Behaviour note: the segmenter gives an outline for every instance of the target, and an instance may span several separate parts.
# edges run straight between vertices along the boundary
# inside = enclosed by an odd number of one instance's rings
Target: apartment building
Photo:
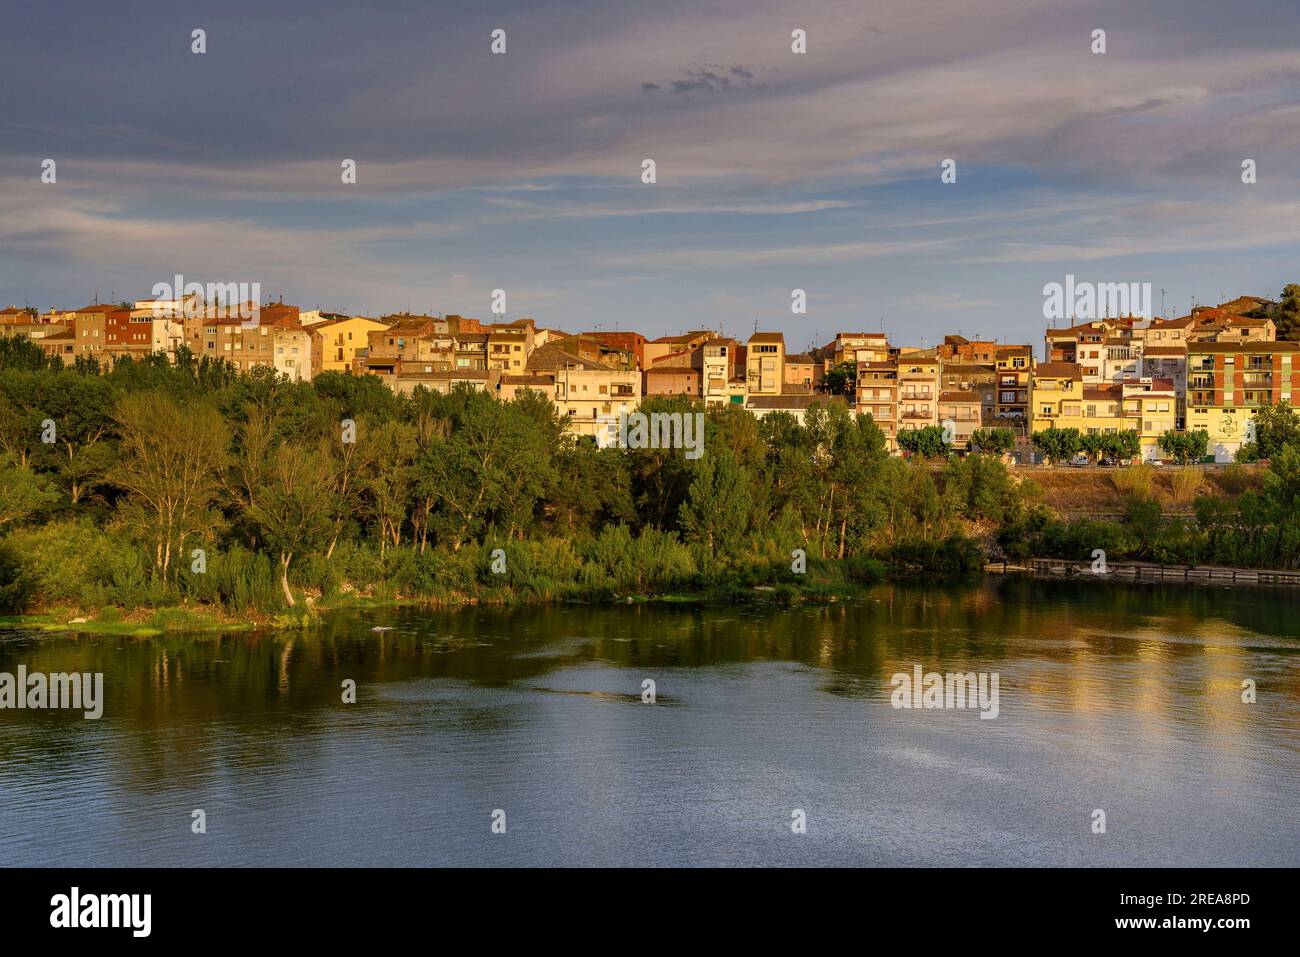
[[[809,354],[786,355],[784,369],[784,384],[787,388],[796,387],[811,392],[819,385],[823,377],[823,368],[822,363],[818,362]]]
[[[832,361],[836,366],[843,363],[858,364],[864,362],[886,362],[892,357],[887,336],[884,332],[871,333],[861,332],[839,332],[830,345],[833,354]]]
[[[665,336],[643,343],[641,349],[641,369],[649,369],[659,360],[671,354],[692,353],[702,348],[706,342],[716,337],[716,333],[708,330],[696,330],[675,336]]]
[[[373,332],[382,332],[389,326],[381,320],[358,316],[346,317],[325,318],[312,323],[302,323],[321,334],[322,353],[320,364],[321,371],[350,372],[353,368],[357,356],[369,348],[369,335]]]
[[[364,352],[357,351],[354,358],[353,371],[357,374],[376,374],[388,384],[392,385],[404,359],[418,363],[423,360],[432,362],[440,351],[435,340],[439,323],[434,317],[399,314],[382,319],[385,327],[367,332],[367,345]]]
[[[107,347],[109,315],[127,312],[107,305],[94,304],[76,311],[74,322],[74,356],[92,358],[101,362],[109,362],[105,351]]]
[[[912,353],[897,360],[897,410],[899,430],[916,430],[939,424],[939,405],[941,362],[935,354]]]
[[[296,328],[286,325],[271,327],[272,366],[294,382],[309,381],[321,371],[323,355],[322,336],[316,328]]]
[[[595,340],[620,351],[632,353],[635,358],[636,368],[641,369],[646,368],[645,347],[649,340],[644,336],[634,332],[618,332],[599,331],[580,333],[585,338]]]
[[[948,390],[939,392],[939,415],[940,425],[946,429],[951,426],[952,444],[954,449],[961,451],[969,451],[971,435],[982,427],[982,395],[977,391]]]
[[[800,424],[804,424],[808,409],[816,402],[844,402],[843,398],[838,396],[827,397],[808,393],[789,393],[774,395],[748,395],[745,400],[745,407],[756,418],[761,419],[769,415],[780,412],[788,414]]]
[[[490,326],[487,335],[487,356],[488,368],[503,374],[521,375],[527,367],[528,357],[532,350],[532,331],[510,329],[504,330]]]
[[[996,360],[997,343],[992,341],[978,340],[969,340],[960,335],[947,335],[941,345],[936,348],[937,355],[946,363],[951,362],[968,365],[982,365],[993,366]]]
[[[1029,435],[1052,428],[1084,428],[1083,415],[1083,370],[1080,362],[1041,362],[1032,370],[1030,378],[1032,399],[1029,426]]]
[[[1147,460],[1161,458],[1164,454],[1158,442],[1163,434],[1176,428],[1178,403],[1174,384],[1171,380],[1140,377],[1127,380],[1120,384],[1122,395],[1123,414],[1139,432],[1142,459]]]
[[[1232,461],[1245,438],[1247,426],[1256,408],[1284,401],[1290,403],[1297,390],[1296,373],[1300,366],[1297,356],[1300,343],[1259,341],[1229,343],[1200,341],[1189,344],[1187,363],[1186,430],[1204,429],[1209,435],[1208,452],[1219,462]]]
[[[1031,346],[1027,345],[1000,346],[995,353],[995,370],[997,374],[997,386],[994,419],[998,427],[1010,428],[1023,438],[1026,434],[1029,424],[1030,400],[1030,380],[1034,365]]]
[[[878,427],[885,433],[887,450],[891,452],[897,451],[898,413],[898,365],[896,361],[864,361],[857,364],[857,388],[855,408],[857,413],[870,415]]]
[[[633,412],[642,399],[641,373],[634,369],[615,369],[598,362],[578,357],[563,350],[554,342],[534,350],[528,361],[527,373],[531,376],[548,375],[553,379],[552,399],[560,416],[566,420],[571,431],[580,436],[590,436],[600,441],[608,437],[611,424],[616,425],[618,414]]]
[[[479,391],[496,392],[500,374],[486,369],[464,369],[434,368],[434,364],[408,360],[403,362],[392,378],[391,386],[398,394],[411,395],[419,388],[446,394],[459,387],[468,387]]]
[[[1175,428],[1183,431],[1186,427],[1187,353],[1187,344],[1158,346],[1147,344],[1144,349],[1139,378],[1167,380],[1173,383],[1176,403]]]
[[[743,404],[745,395],[743,347],[732,338],[716,337],[706,341],[701,348],[703,393],[706,405]]]
[[[941,376],[940,387],[941,392],[974,392],[980,397],[981,427],[987,428],[996,427],[996,409],[997,373],[992,361],[988,363],[972,363],[960,360],[952,361],[943,360],[941,367]]]
[[[645,396],[684,396],[695,398],[702,398],[702,370],[685,364],[670,364],[662,361],[643,373],[643,387]]]
[[[784,391],[785,344],[783,333],[759,332],[751,336],[746,347],[746,369],[747,395],[781,395]]]

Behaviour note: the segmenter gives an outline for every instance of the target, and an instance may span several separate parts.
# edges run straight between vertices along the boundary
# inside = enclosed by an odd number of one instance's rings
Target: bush
[[[32,597],[34,589],[32,581],[26,576],[17,551],[6,541],[0,541],[0,614],[19,614],[26,610]]]
[[[1202,488],[1204,484],[1204,476],[1201,468],[1194,466],[1188,466],[1179,469],[1173,473],[1172,478],[1173,497],[1175,502],[1182,504],[1191,502]]]
[[[1154,485],[1154,467],[1147,464],[1140,464],[1125,468],[1120,468],[1111,473],[1112,482],[1118,492],[1122,494],[1143,497],[1151,497]]]

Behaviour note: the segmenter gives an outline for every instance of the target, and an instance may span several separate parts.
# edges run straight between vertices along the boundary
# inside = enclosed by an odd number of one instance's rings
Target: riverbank
[[[1300,570],[1261,569],[1220,566],[1165,565],[1146,562],[1106,562],[1094,568],[1093,563],[1047,558],[1036,558],[1018,562],[993,562],[985,565],[985,573],[1010,574],[1027,574],[1038,578],[1057,579],[1063,578],[1113,582],[1233,585],[1264,585],[1286,587],[1300,587]]]
[[[167,634],[222,633],[262,630],[285,631],[303,630],[318,624],[322,616],[337,612],[406,607],[439,610],[479,607],[505,608],[519,606],[570,605],[613,606],[652,604],[714,606],[743,605],[789,606],[840,602],[857,598],[884,579],[873,575],[860,582],[850,580],[801,582],[795,581],[750,586],[728,585],[707,590],[625,594],[619,595],[593,594],[541,595],[522,590],[495,588],[474,594],[402,595],[369,595],[354,591],[324,597],[301,595],[297,607],[273,614],[256,612],[236,615],[209,606],[123,609],[112,606],[89,610],[65,608],[39,609],[23,614],[0,616],[0,626],[49,632],[102,634],[144,638]]]

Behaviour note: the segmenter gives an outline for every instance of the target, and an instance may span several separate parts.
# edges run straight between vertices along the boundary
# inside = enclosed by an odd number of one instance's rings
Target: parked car
[[[1068,464],[1073,467],[1088,467],[1091,463],[1089,457],[1085,454],[1080,454],[1074,457]]]

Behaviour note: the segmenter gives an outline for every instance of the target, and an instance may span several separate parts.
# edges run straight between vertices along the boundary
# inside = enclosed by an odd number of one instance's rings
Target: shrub
[[[1202,470],[1195,466],[1187,466],[1174,472],[1172,476],[1172,484],[1174,501],[1181,504],[1191,502],[1204,485],[1204,476]]]
[[[1131,467],[1118,469],[1111,473],[1112,482],[1118,492],[1122,494],[1143,497],[1151,497],[1154,483],[1154,468],[1147,464],[1139,464]]]
[[[28,606],[34,590],[32,581],[25,573],[17,552],[7,541],[0,541],[0,614],[21,614]]]

